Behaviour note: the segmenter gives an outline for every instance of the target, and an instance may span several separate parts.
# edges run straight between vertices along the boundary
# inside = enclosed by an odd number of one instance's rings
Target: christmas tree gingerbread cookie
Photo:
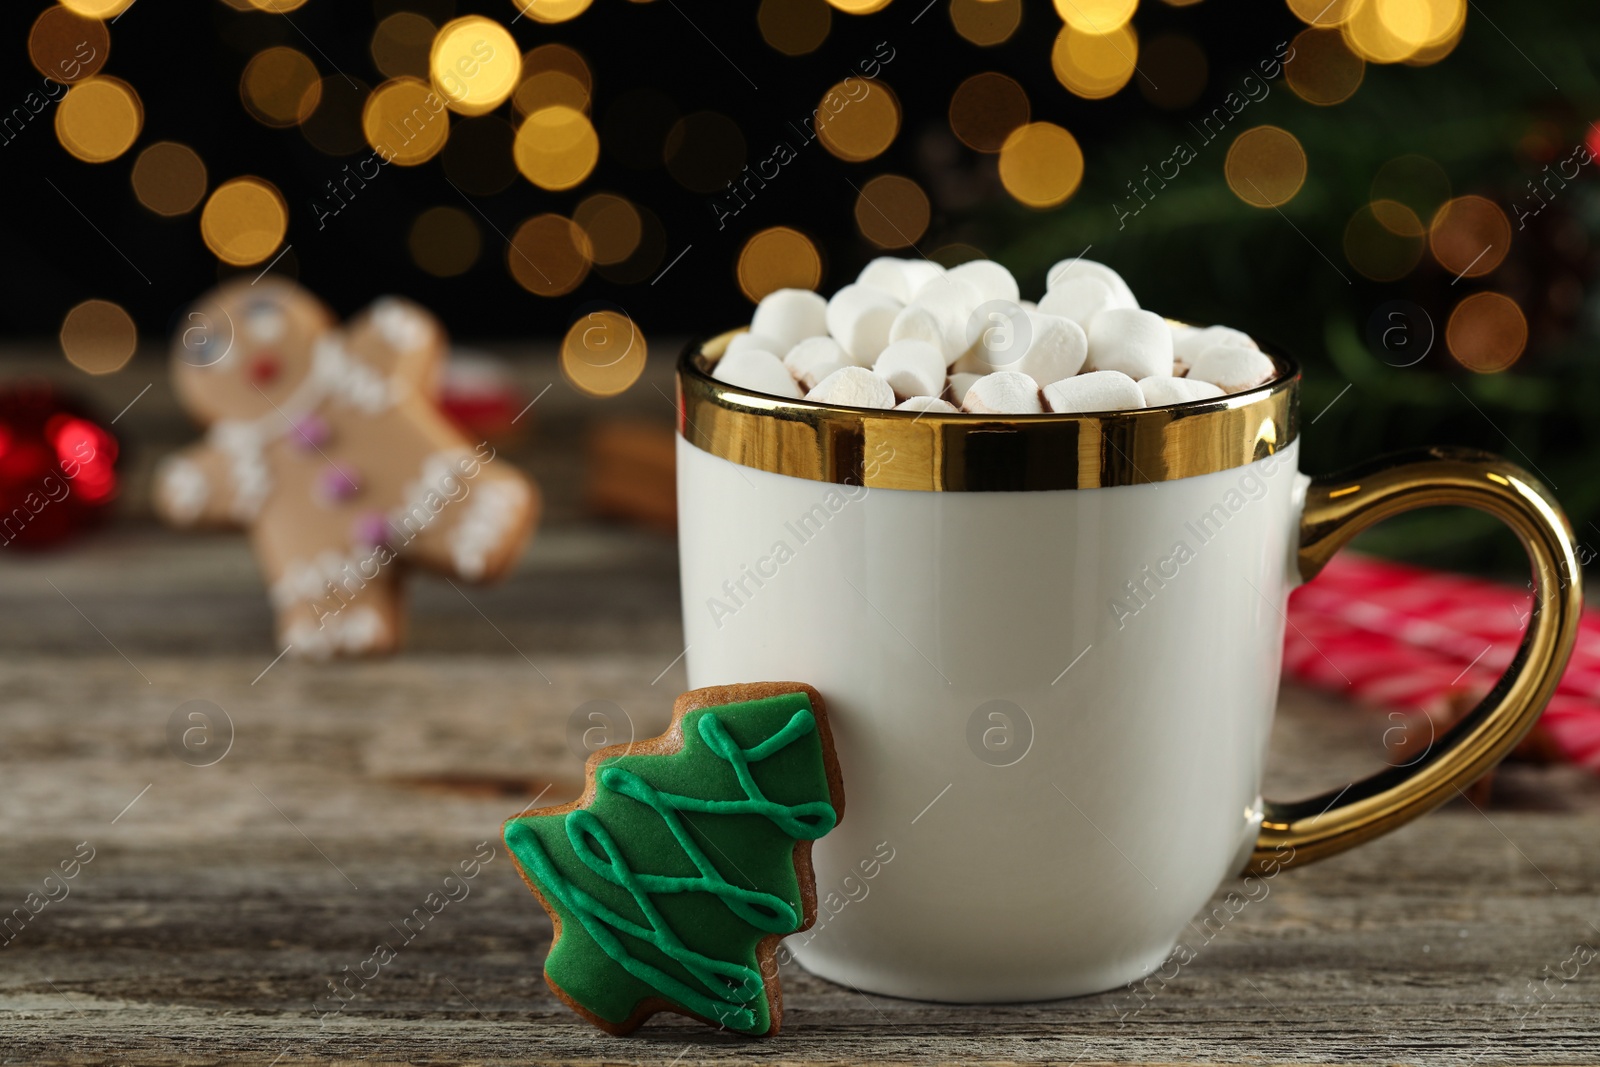
[[[810,844],[830,831],[843,815],[843,790],[822,699],[812,687],[797,683],[759,683],[699,689],[678,697],[668,732],[650,740],[603,749],[589,756],[584,793],[573,803],[517,815],[504,824],[505,842],[522,876],[551,917],[555,934],[545,965],[545,980],[560,999],[589,1021],[610,1033],[627,1034],[659,1011],[678,1013],[739,1033],[763,1037],[777,1033],[783,1013],[775,952],[782,937],[810,928],[817,914]]]
[[[207,428],[205,440],[166,459],[155,473],[155,508],[174,526],[247,526],[275,608],[278,639],[296,656],[380,654],[397,648],[403,634],[403,570],[416,565],[469,581],[491,580],[513,566],[536,520],[540,500],[534,486],[486,443],[474,446],[443,416],[435,402],[447,345],[435,318],[410,302],[384,297],[342,329],[318,299],[290,282],[270,277],[228,283],[197,303],[183,321],[172,358],[174,386],[186,409]]]

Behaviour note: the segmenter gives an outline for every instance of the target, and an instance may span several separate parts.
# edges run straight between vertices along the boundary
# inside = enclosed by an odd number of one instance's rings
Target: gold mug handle
[[[1581,583],[1571,529],[1565,515],[1542,484],[1503,458],[1471,449],[1431,448],[1379,459],[1311,482],[1302,515],[1298,567],[1304,581],[1314,578],[1338,550],[1362,530],[1390,516],[1424,506],[1462,505],[1489,513],[1508,525],[1523,543],[1533,568],[1532,607],[1526,632],[1506,672],[1483,700],[1433,747],[1406,766],[1390,767],[1337,791],[1293,802],[1264,801],[1264,817],[1248,871],[1263,874],[1333,855],[1385,833],[1437,807],[1499,762],[1529,732],[1554,691],[1575,645],[1582,606]]]

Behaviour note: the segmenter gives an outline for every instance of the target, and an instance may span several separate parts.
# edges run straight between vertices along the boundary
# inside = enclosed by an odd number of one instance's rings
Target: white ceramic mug
[[[845,409],[751,393],[709,378],[728,335],[687,351],[679,367],[678,507],[689,685],[796,679],[815,686],[827,701],[847,796],[846,818],[812,850],[819,902],[817,926],[786,943],[808,971],[870,992],[964,1002],[1048,999],[1111,989],[1154,971],[1222,881],[1248,868],[1267,873],[1350,847],[1433,808],[1500,759],[1537,719],[1571,651],[1581,599],[1569,526],[1545,489],[1515,466],[1481,453],[1433,449],[1319,481],[1297,473],[1297,369],[1282,356],[1274,383],[1219,400],[1117,414],[1004,418]],[[1505,678],[1473,713],[1420,757],[1330,795],[1282,805],[1258,796],[1280,671],[1287,594],[1363,527],[1394,513],[1427,504],[1465,504],[1496,514],[1522,537],[1533,564],[1535,606],[1522,647]]]

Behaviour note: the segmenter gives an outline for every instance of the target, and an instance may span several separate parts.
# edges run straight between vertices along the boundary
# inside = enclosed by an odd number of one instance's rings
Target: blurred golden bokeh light
[[[1017,128],[1006,140],[1000,152],[999,175],[1002,183],[1010,195],[1024,205],[1035,208],[1049,208],[1062,203],[1076,191],[1083,177],[1084,157],[1076,139],[1064,128],[1048,122],[1033,122]]]
[[[658,216],[645,204],[633,204],[640,218],[640,238],[637,246],[627,258],[619,263],[611,265],[595,263],[595,272],[612,284],[627,285],[650,281],[657,276],[666,254],[666,232]]]
[[[1410,21],[1400,17],[1396,9],[1401,5],[1387,3],[1382,0],[1356,0],[1347,18],[1339,24],[1340,30],[1351,49],[1369,61],[1380,64],[1398,63],[1415,51],[1417,46],[1391,30],[1391,24]],[[1403,0],[1408,6],[1419,0]],[[1388,19],[1386,13],[1392,13]]]
[[[1427,63],[1436,62],[1454,48],[1464,29],[1467,13],[1467,0],[1425,0],[1417,5],[1427,13],[1425,28],[1416,20],[1396,25],[1393,31],[1406,36],[1407,41],[1414,41],[1416,46],[1406,63]]]
[[[831,8],[822,0],[761,0],[757,16],[758,26],[763,38],[769,46],[786,55],[795,56],[808,54],[816,50],[826,38],[831,28]]]
[[[370,41],[370,51],[376,68],[388,78],[409,77],[425,79],[430,77],[430,55],[437,30],[433,22],[421,15],[410,11],[399,11],[385,17],[376,28]]]
[[[615,396],[625,391],[638,380],[646,364],[648,356],[646,339],[632,319],[622,311],[601,309],[589,311],[578,318],[568,330],[561,345],[560,360],[563,374],[574,387],[587,395],[603,398]]]
[[[1140,76],[1136,82],[1139,92],[1152,104],[1168,110],[1178,110],[1193,104],[1204,90],[1209,72],[1209,65],[1204,50],[1190,37],[1174,32],[1155,37],[1141,47]]]
[[[408,236],[408,247],[413,260],[420,269],[437,277],[452,277],[465,273],[477,260],[481,251],[481,234],[475,221],[463,210],[450,206],[437,206],[424,211],[413,223]]]
[[[745,296],[754,303],[768,294],[782,288],[816,289],[822,278],[822,260],[816,245],[805,235],[788,226],[775,226],[756,233],[748,239],[739,254],[736,271],[738,283]]]
[[[280,14],[296,10],[302,6],[307,0],[248,0],[249,4],[259,10],[269,13]]]
[[[1429,243],[1433,256],[1443,269],[1460,277],[1482,277],[1497,268],[1509,251],[1512,233],[1508,218],[1499,206],[1481,196],[1469,195],[1450,200],[1439,208],[1429,225]]]
[[[1376,220],[1387,230],[1396,235],[1411,238],[1421,238],[1426,234],[1426,230],[1419,217],[1410,207],[1398,201],[1389,199],[1380,199],[1372,202],[1369,206]]]
[[[91,299],[77,304],[67,313],[59,333],[59,341],[66,359],[80,369],[94,375],[109,374],[121,369],[133,355],[137,344],[137,332],[133,320],[121,306],[105,300]]]
[[[1420,261],[1425,245],[1421,223],[1405,206],[1393,201],[1382,201],[1359,208],[1352,216],[1345,230],[1343,244],[1346,259],[1357,272],[1374,281],[1393,282],[1407,275]],[[1408,215],[1415,224],[1415,232],[1408,235],[1385,224],[1385,219],[1402,226],[1401,214]]]
[[[963,144],[980,152],[998,153],[1011,133],[1028,122],[1031,116],[1031,106],[1025,90],[1010,76],[996,72],[984,72],[970,76],[960,84],[951,98],[948,117],[951,130]]]
[[[747,144],[736,122],[724,115],[713,111],[698,111],[685,116],[673,123],[665,137],[662,152],[667,171],[680,185],[692,191],[707,194],[719,191],[739,174],[746,162]]]
[[[1519,305],[1509,297],[1495,292],[1479,292],[1466,297],[1452,310],[1446,329],[1446,343],[1453,357],[1464,367],[1478,373],[1495,373],[1507,369],[1520,357],[1526,345],[1528,334],[1527,321]]]
[[[519,12],[538,22],[551,24],[568,21],[583,13],[590,5],[593,0],[511,0]]]
[[[848,14],[857,15],[871,14],[881,10],[888,6],[891,0],[826,0],[832,7]]]
[[[218,186],[209,197],[201,214],[200,227],[203,240],[212,253],[225,263],[234,266],[249,266],[265,260],[275,252],[284,239],[288,221],[288,209],[278,189],[267,181],[252,176],[233,179]]]
[[[1068,23],[1058,32],[1051,54],[1051,63],[1057,80],[1073,94],[1086,99],[1104,99],[1121,90],[1135,74],[1138,54],[1138,41],[1131,25],[1126,24],[1105,33],[1087,33]]]
[[[1283,64],[1284,75],[1292,91],[1304,101],[1319,106],[1331,106],[1349,99],[1363,82],[1366,62],[1346,45],[1343,35],[1338,30],[1309,27],[1297,35],[1292,43],[1290,58]]]
[[[1426,66],[1440,61],[1452,52],[1461,39],[1465,26],[1465,7],[1459,7],[1459,18],[1455,20],[1448,32],[1441,36],[1435,36],[1407,57],[1403,62],[1413,66]]]
[[[103,163],[121,156],[136,140],[142,128],[143,110],[138,96],[130,85],[117,78],[102,75],[82,79],[67,90],[57,106],[55,117],[55,133],[62,147],[77,159],[91,163]]]
[[[362,112],[362,126],[368,144],[391,162],[405,166],[417,165],[427,161],[445,147],[449,133],[449,120],[444,102],[427,83],[415,78],[401,77],[384,82],[368,98]]]
[[[626,198],[610,193],[596,193],[581,201],[574,211],[573,220],[585,232],[589,239],[594,263],[600,266],[614,266],[627,260],[639,246],[643,230],[643,221],[638,209]]]
[[[452,20],[439,30],[430,53],[430,72],[433,85],[453,111],[470,116],[486,114],[505,101],[517,87],[521,74],[521,53],[509,31],[498,23],[485,17],[473,15]]]
[[[195,151],[188,146],[168,141],[161,141],[150,145],[140,152],[132,169],[131,182],[141,204],[157,214],[168,217],[181,215],[193,210],[203,198],[207,187],[207,172],[204,163]]]
[[[1386,161],[1378,170],[1372,182],[1371,199],[1375,202],[1386,200],[1396,201],[1407,206],[1417,218],[1432,219],[1437,209],[1451,197],[1451,185],[1448,177],[1441,166],[1430,158],[1417,154],[1405,154]]]
[[[589,113],[594,81],[587,64],[579,53],[564,45],[552,43],[534,48],[525,54],[522,61],[522,80],[512,96],[512,105],[518,114],[525,115],[546,106],[560,105]]]
[[[1395,63],[1409,61],[1435,62],[1452,49],[1463,28],[1466,14],[1465,0],[1350,0],[1345,18],[1338,24],[1351,49],[1369,61],[1377,63]]]
[[[949,10],[951,21],[958,34],[971,43],[983,47],[994,46],[1003,43],[1013,35],[1020,23],[1022,12],[1022,0],[952,0]]]
[[[886,174],[875,177],[862,187],[855,203],[854,214],[858,229],[867,240],[882,249],[896,249],[914,246],[926,231],[931,221],[931,204],[926,194],[914,180],[898,175]]]
[[[848,162],[861,162],[875,157],[888,148],[899,132],[901,117],[899,102],[887,85],[881,82],[852,77],[833,86],[818,103],[815,127],[818,139],[831,154]]]
[[[599,139],[587,116],[574,108],[557,105],[542,108],[528,115],[517,132],[513,148],[517,168],[532,184],[550,191],[573,189],[589,176],[598,160]]]
[[[550,297],[565,295],[582,283],[590,268],[592,253],[587,235],[571,220],[557,214],[543,214],[524,221],[514,233],[508,249],[508,265],[513,277],[523,288],[536,295]]]
[[[1065,24],[1081,32],[1089,34],[1109,34],[1128,23],[1137,9],[1138,0],[1054,0],[1055,10]]]
[[[520,115],[525,115],[544,107],[561,106],[587,113],[591,104],[590,93],[585,84],[564,71],[556,70],[547,70],[537,72],[524,78],[512,97],[514,110]]]
[[[83,16],[64,6],[56,5],[45,9],[35,20],[29,32],[28,49],[30,60],[41,74],[58,82],[70,84],[98,73],[103,67],[109,54],[110,35],[105,23],[98,19]]]
[[[276,46],[259,51],[245,67],[240,79],[240,96],[246,108],[256,120],[270,127],[283,128],[299,125],[315,111],[321,100],[321,81],[316,67],[307,56],[292,47]]]
[[[1292,200],[1302,187],[1307,173],[1307,161],[1303,148],[1292,134],[1276,126],[1262,125],[1241,133],[1230,146],[1225,162],[1225,175],[1230,188],[1245,203],[1261,208],[1278,207]]]
[[[115,17],[131,6],[134,0],[60,0],[62,6],[79,15],[102,20]]]

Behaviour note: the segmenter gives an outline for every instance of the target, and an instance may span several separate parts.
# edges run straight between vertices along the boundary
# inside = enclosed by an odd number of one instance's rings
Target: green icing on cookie
[[[565,995],[601,1019],[621,1025],[645,999],[662,998],[732,1030],[760,1035],[772,1028],[766,987],[755,953],[763,937],[796,933],[804,923],[801,891],[792,860],[795,842],[823,837],[836,824],[822,748],[808,694],[796,691],[749,702],[696,709],[681,717],[683,747],[679,753],[629,755],[606,758],[595,770],[595,793],[588,806],[559,814],[522,816],[506,823],[505,840],[511,854],[560,921],[561,935],[546,960],[546,975]]]

